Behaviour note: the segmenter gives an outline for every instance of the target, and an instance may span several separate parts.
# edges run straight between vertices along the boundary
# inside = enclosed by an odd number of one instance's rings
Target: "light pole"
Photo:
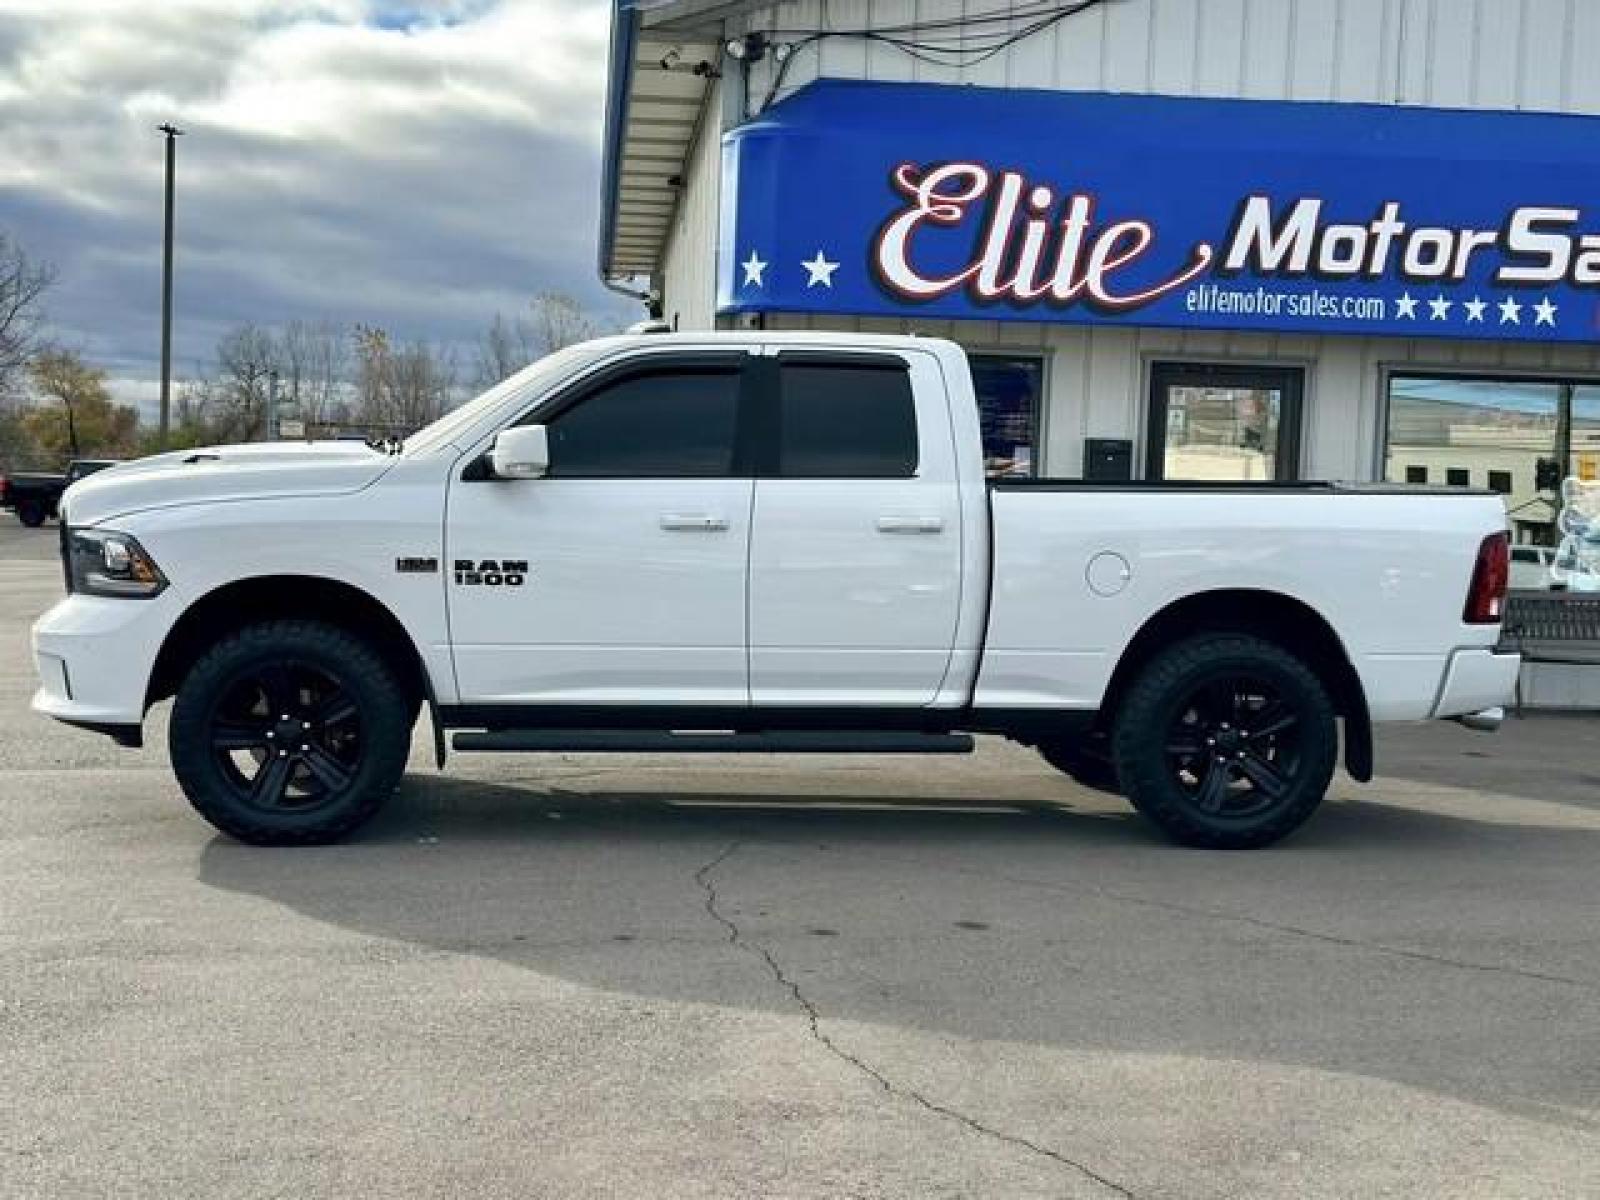
[[[165,450],[168,441],[170,421],[171,347],[172,280],[173,268],[175,140],[184,133],[169,122],[159,126],[158,130],[165,135],[165,195],[162,312],[160,405],[159,418],[159,446]]]

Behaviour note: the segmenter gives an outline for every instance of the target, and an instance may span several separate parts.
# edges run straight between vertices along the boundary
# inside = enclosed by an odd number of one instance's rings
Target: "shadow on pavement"
[[[1478,822],[1380,803],[1332,802],[1298,838],[1274,850],[1240,855],[1187,851],[1164,844],[1132,814],[1028,803],[984,811],[863,798],[765,797],[753,808],[729,795],[568,792],[414,776],[359,842],[317,850],[261,851],[216,838],[203,849],[198,872],[207,885],[269,899],[321,922],[430,951],[476,956],[612,992],[793,1014],[795,999],[766,972],[759,955],[768,952],[827,1022],[857,1022],[942,1035],[1115,1053],[1266,1062],[1390,1081],[1549,1122],[1585,1126],[1599,1080],[1574,1069],[1573,1055],[1594,1046],[1598,985],[1568,960],[1545,961],[1521,920],[1545,921],[1559,943],[1580,911],[1506,904],[1493,875],[1529,863],[1546,874],[1598,848],[1589,830]]]

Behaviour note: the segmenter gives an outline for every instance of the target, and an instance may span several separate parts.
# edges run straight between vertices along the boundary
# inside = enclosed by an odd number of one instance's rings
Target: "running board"
[[[504,730],[456,732],[451,740],[455,751],[507,752],[774,753],[971,754],[975,743],[971,735],[909,732],[871,732],[795,730],[753,733],[737,732],[584,729]]]

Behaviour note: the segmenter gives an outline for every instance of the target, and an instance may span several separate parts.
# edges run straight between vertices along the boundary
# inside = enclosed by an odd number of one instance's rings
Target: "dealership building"
[[[921,333],[955,339],[972,357],[991,472],[1109,479],[1382,480],[1495,489],[1505,496],[1519,551],[1517,586],[1546,587],[1557,512],[1551,475],[1600,476],[1600,68],[1600,4],[1574,0],[965,0],[617,0],[610,63],[600,269],[612,285],[641,293],[674,328],[830,329]],[[1552,667],[1532,681],[1548,704],[1597,702],[1590,671]],[[1560,590],[1569,642],[1583,642],[1600,599]]]

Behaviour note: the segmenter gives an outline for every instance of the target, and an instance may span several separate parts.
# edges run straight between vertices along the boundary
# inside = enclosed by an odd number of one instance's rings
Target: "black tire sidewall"
[[[34,505],[29,504],[17,507],[17,516],[22,525],[28,528],[37,528],[43,525],[46,518],[43,510]]]
[[[1127,797],[1139,811],[1177,841],[1190,845],[1224,849],[1254,848],[1276,842],[1303,824],[1320,804],[1328,788],[1337,759],[1338,739],[1334,706],[1319,678],[1304,662],[1278,644],[1246,635],[1205,635],[1179,642],[1156,657],[1139,676],[1122,703],[1113,740],[1114,757]],[[1178,707],[1205,678],[1236,671],[1255,675],[1271,683],[1300,718],[1299,760],[1288,796],[1267,810],[1245,818],[1203,813],[1193,806],[1167,761],[1165,739]]]
[[[311,621],[277,621],[251,626],[222,638],[198,660],[178,688],[169,728],[169,755],[181,787],[196,810],[218,829],[239,840],[258,845],[318,844],[338,839],[369,819],[390,795],[403,774],[410,744],[410,703],[393,672],[376,651],[358,637],[334,627]],[[254,667],[288,660],[304,663],[335,677],[354,699],[360,711],[363,745],[361,760],[351,784],[329,803],[301,812],[271,813],[251,806],[240,797],[211,748],[209,724],[214,709],[237,680]]]

